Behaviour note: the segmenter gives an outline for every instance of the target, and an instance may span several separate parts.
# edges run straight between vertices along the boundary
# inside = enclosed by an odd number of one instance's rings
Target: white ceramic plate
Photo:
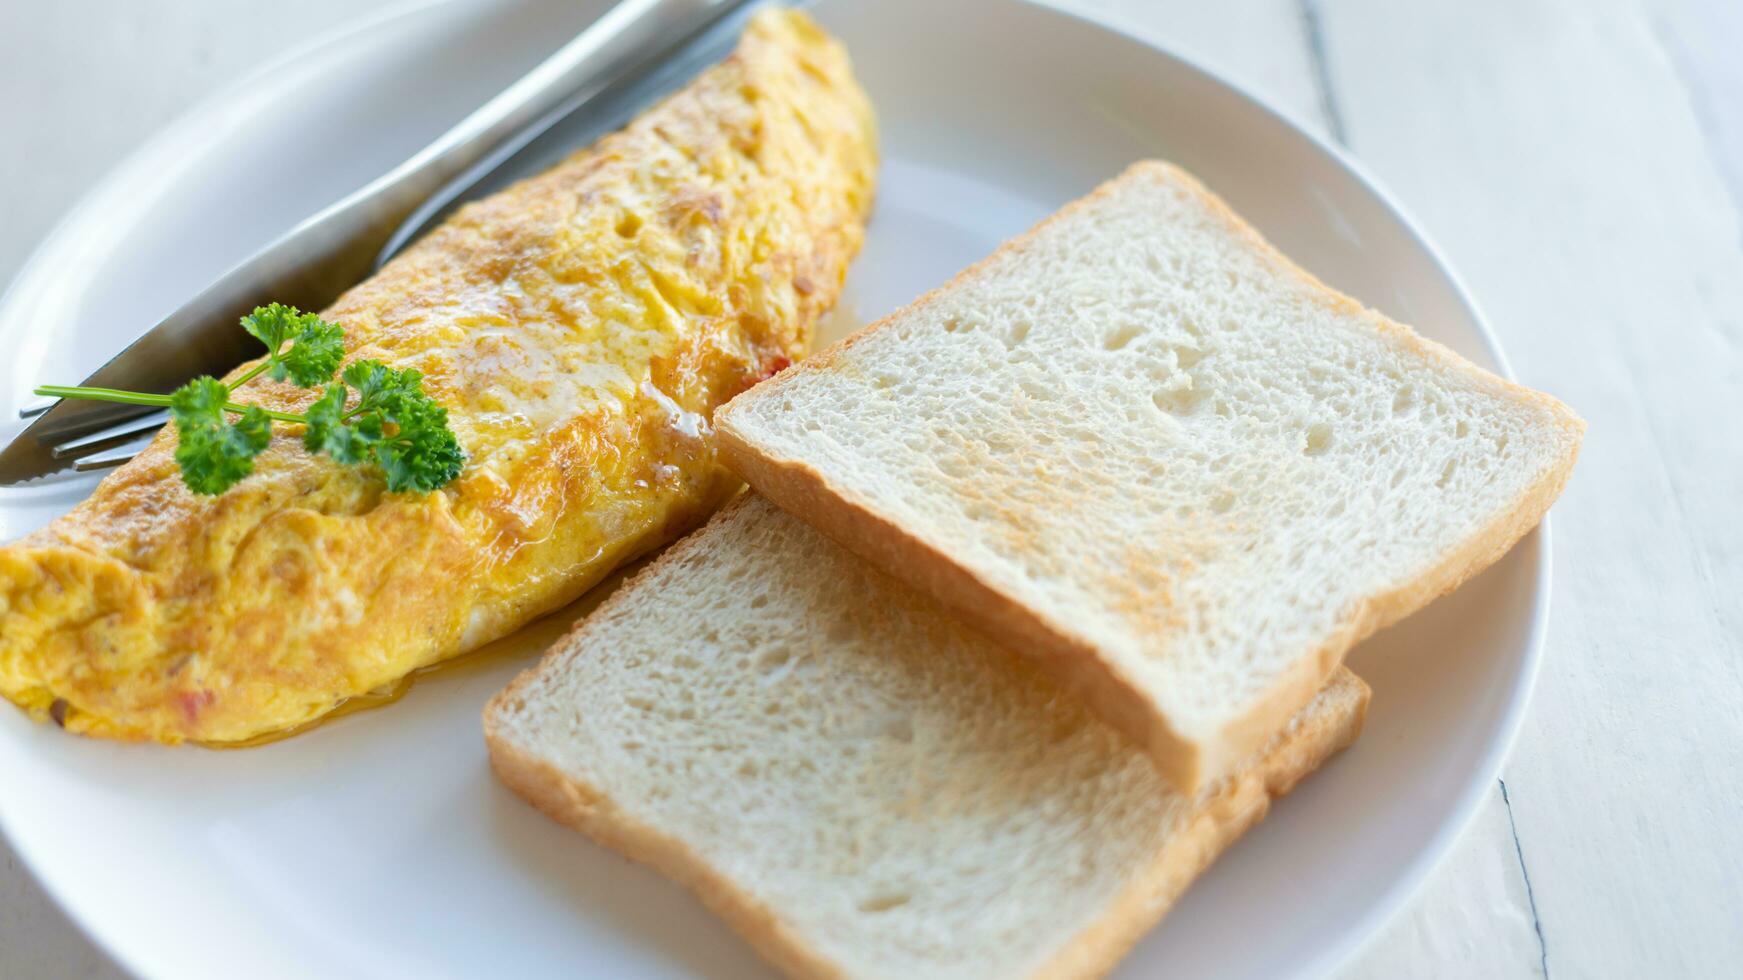
[[[500,644],[492,654],[425,679],[393,707],[351,716],[288,741],[248,751],[171,750],[81,740],[0,709],[0,820],[16,849],[75,920],[124,965],[148,977],[311,976],[764,976],[752,954],[677,887],[545,820],[497,784],[488,771],[477,718],[483,702],[580,612],[573,609]],[[877,211],[836,326],[872,318],[910,299],[1140,156],[1164,156],[1186,165],[1313,272],[1483,363],[1501,367],[1498,349],[1448,271],[1384,196],[1336,154],[1203,69],[1114,32],[1041,7],[997,0],[825,3],[819,16],[846,41],[880,113],[884,162]],[[253,247],[406,155],[586,24],[603,4],[546,1],[420,4],[327,39],[207,103],[152,142],[95,189],[41,248],[0,305],[0,406],[9,412],[35,383],[75,379]],[[1532,686],[1547,601],[1547,554],[1541,531],[1460,592],[1360,648],[1351,662],[1376,691],[1366,734],[1229,853],[1121,967],[1121,976],[1266,977],[1322,974],[1343,960],[1396,909],[1460,830],[1497,771]],[[17,536],[70,507],[91,485],[78,481],[0,494],[0,539]]]

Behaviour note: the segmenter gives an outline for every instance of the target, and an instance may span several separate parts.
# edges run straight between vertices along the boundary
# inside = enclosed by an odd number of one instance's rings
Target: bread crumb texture
[[[1353,642],[1425,603],[1496,559],[1539,520],[1572,468],[1584,424],[1555,399],[1505,381],[1322,285],[1281,256],[1189,175],[1163,163],[1141,163],[932,294],[728,405],[718,421],[753,484],[914,585],[938,590],[937,566],[961,568],[984,595],[942,597],[972,611],[1016,649],[1023,637],[1097,660],[1164,722],[1170,738],[1228,762],[1239,760],[1313,693]]]
[[[486,717],[494,758],[505,779],[548,811],[688,884],[774,961],[794,974],[918,978],[1095,974],[1104,969],[1163,913],[1175,893],[1294,781],[1356,735],[1366,687],[1346,671],[1241,771],[1192,802],[1172,792],[1141,753],[1026,658],[1009,653],[763,499],[747,496],[644,572],[493,703]]]

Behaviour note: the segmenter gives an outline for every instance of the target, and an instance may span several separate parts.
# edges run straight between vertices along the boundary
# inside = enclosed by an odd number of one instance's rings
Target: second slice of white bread
[[[909,584],[938,597],[1013,649],[1035,652],[1153,755],[1160,771],[1188,791],[1248,756],[1317,691],[1355,642],[1450,590],[1503,554],[1540,519],[1562,487],[1576,456],[1584,424],[1556,399],[1505,381],[1324,286],[1278,253],[1186,172],[1142,162],[917,302],[729,403],[714,420],[729,460],[757,490]]]
[[[1199,872],[1301,778],[1358,734],[1369,692],[1346,670],[1242,768],[1195,802],[1173,793],[1138,750],[1028,660],[1007,652],[766,501],[746,496],[642,572],[487,707],[486,728],[493,765],[507,785],[551,815],[686,885],[785,972],[804,977],[989,978],[1094,976],[1110,968]]]

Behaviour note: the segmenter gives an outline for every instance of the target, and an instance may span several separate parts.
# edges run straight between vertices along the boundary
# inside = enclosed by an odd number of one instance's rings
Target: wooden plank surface
[[[387,4],[374,0],[297,0],[295,4],[231,3],[220,0],[166,0],[148,3],[66,0],[52,3],[0,2],[0,167],[0,283],[8,282],[41,238],[76,200],[132,149],[214,89],[249,72],[275,53]],[[0,977],[4,980],[122,980],[123,974],[56,909],[18,862],[10,846],[0,838]]]
[[[1446,252],[1505,341],[1517,374],[1573,403],[1592,422],[1585,455],[1556,516],[1556,585],[1547,666],[1518,748],[1471,827],[1421,893],[1345,972],[1350,977],[1702,976],[1732,973],[1743,960],[1743,818],[1743,452],[1731,428],[1743,407],[1743,110],[1743,3],[1690,0],[1427,0],[1405,4],[1380,0],[1067,0],[1140,36],[1183,50],[1256,91],[1306,125],[1342,141],[1388,185]],[[215,86],[252,68],[262,57],[392,1],[306,0],[293,5],[164,0],[148,4],[70,0],[53,4],[0,3],[0,181],[0,281],[8,277],[63,210],[125,152]],[[0,841],[0,976],[114,978],[121,975],[44,898]]]
[[[1498,784],[1484,800],[1470,827],[1420,893],[1344,972],[1348,980],[1380,980],[1431,973],[1451,977],[1528,977],[1541,972],[1541,947],[1507,807]],[[1077,6],[1147,39],[1185,53],[1260,96],[1310,130],[1341,144],[1347,140],[1339,95],[1330,85],[1325,13],[1320,4],[1289,0],[1244,0],[1238,3],[1203,4],[1186,0],[1083,0]]]
[[[1737,204],[1726,176],[1717,106],[1735,115],[1739,90],[1721,88],[1743,45],[1734,8],[1648,7],[1630,0],[1472,0],[1404,5],[1378,0],[1332,0],[1322,11],[1331,76],[1351,148],[1421,216],[1505,339],[1517,373],[1575,405],[1591,423],[1582,460],[1555,514],[1556,585],[1546,666],[1521,738],[1505,770],[1514,825],[1538,914],[1547,972],[1569,976],[1735,976],[1743,957],[1743,661],[1738,640],[1743,623],[1743,457],[1734,425],[1743,409],[1743,260]]]

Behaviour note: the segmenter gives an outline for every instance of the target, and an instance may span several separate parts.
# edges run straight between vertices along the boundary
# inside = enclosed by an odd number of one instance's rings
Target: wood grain
[[[1211,65],[1317,131],[1342,141],[1382,179],[1444,249],[1504,339],[1519,377],[1565,398],[1591,421],[1585,456],[1555,516],[1556,585],[1547,666],[1517,749],[1471,827],[1421,893],[1345,972],[1346,977],[1692,976],[1731,973],[1743,958],[1743,542],[1743,452],[1731,428],[1743,405],[1743,111],[1743,4],[1694,0],[1429,0],[1405,5],[1385,0],[1058,0]],[[0,128],[9,152],[0,154],[0,282],[8,278],[62,212],[128,150],[213,88],[248,72],[265,56],[398,0],[304,0],[296,5],[169,0],[143,4],[66,0],[54,4],[0,3]],[[0,976],[112,978],[122,975],[51,906],[0,841]]]
[[[1419,974],[1426,968],[1446,976],[1529,976],[1537,974],[1541,950],[1506,807],[1498,784],[1483,802],[1470,827],[1428,883],[1369,948],[1343,971],[1348,978],[1389,978]],[[1082,0],[1073,6],[1150,41],[1182,52],[1267,100],[1302,126],[1334,141],[1341,139],[1341,107],[1324,38],[1325,12],[1319,3],[1300,0],[1257,0],[1212,4],[1176,0]]]
[[[1737,519],[1743,464],[1732,422],[1743,409],[1743,267],[1737,207],[1699,107],[1736,99],[1737,91],[1690,92],[1701,59],[1666,49],[1666,18],[1628,0],[1394,4],[1376,0],[1341,0],[1327,5],[1325,28],[1351,146],[1423,218],[1507,342],[1518,375],[1575,405],[1591,422],[1583,458],[1556,514],[1556,588],[1546,666],[1521,738],[1505,771],[1515,826],[1539,913],[1548,973],[1575,976],[1712,976],[1734,973],[1743,956],[1738,886],[1743,873],[1743,669],[1738,649],[1743,603],[1743,523]],[[1710,24],[1682,21],[1690,36],[1738,19],[1715,16]],[[1698,42],[1735,55],[1739,39]]]

